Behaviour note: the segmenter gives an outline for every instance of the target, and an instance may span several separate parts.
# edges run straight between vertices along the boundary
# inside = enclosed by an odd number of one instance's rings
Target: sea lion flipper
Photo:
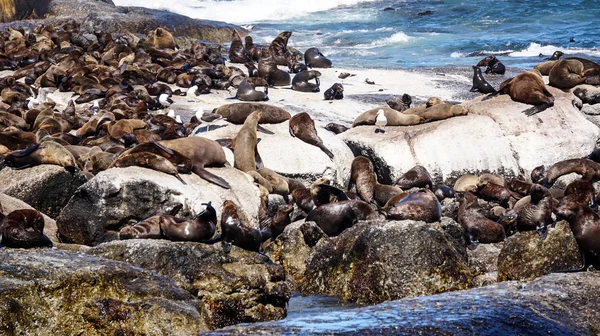
[[[234,139],[216,139],[218,140],[214,140],[218,143],[223,147],[230,148],[228,149],[233,149],[235,142],[234,144]]]
[[[182,178],[179,174],[174,174],[173,176],[177,178],[182,184],[187,185],[187,184]]]
[[[323,144],[321,143],[317,145],[323,152],[329,156],[329,158],[333,160],[334,158],[334,154]]]
[[[155,146],[159,149],[170,155],[175,155],[174,151],[168,148],[153,140],[149,142]]]
[[[261,157],[259,152],[258,151],[256,147],[255,152],[256,170],[264,168],[264,164]]]
[[[15,157],[24,157],[30,154],[34,151],[37,150],[40,145],[41,144],[37,143],[23,150],[10,154],[11,155]]]
[[[275,133],[265,128],[260,125],[257,125],[257,130],[262,132],[266,134],[272,135]]]
[[[230,189],[231,188],[229,184],[222,178],[211,173],[204,168],[196,165],[193,168],[193,172],[197,174],[200,177],[206,180],[207,181],[222,187],[226,189]]]
[[[338,199],[338,201],[350,200],[350,199],[344,191],[336,187],[325,184],[321,184],[320,187],[321,189],[334,196]]]

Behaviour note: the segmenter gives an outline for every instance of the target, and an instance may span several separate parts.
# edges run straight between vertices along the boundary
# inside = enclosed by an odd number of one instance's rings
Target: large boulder
[[[371,304],[389,300],[394,300],[409,296],[418,296],[468,288],[472,286],[472,275],[468,265],[463,232],[459,225],[451,219],[443,218],[441,222],[429,223],[410,221],[388,221],[381,223],[362,222],[346,230],[336,237],[321,240],[315,247],[306,269],[302,293],[306,295],[317,295],[334,296],[364,304]]]
[[[256,132],[259,138],[258,151],[265,167],[271,169],[284,176],[299,179],[308,185],[321,177],[328,177],[335,185],[347,186],[350,175],[350,169],[354,156],[349,147],[334,134],[317,125],[317,132],[324,144],[334,155],[334,160],[330,159],[322,150],[315,146],[308,144],[297,138],[290,136],[289,129],[289,120],[278,124],[265,124],[261,126],[275,134],[270,135],[260,131]],[[224,121],[218,121],[210,131],[201,133],[201,136],[214,140],[223,139],[233,139],[243,125],[234,125]]]
[[[550,229],[546,238],[543,241],[535,231],[523,232],[518,233],[508,238],[504,243],[504,245],[498,257],[498,281],[531,279],[557,271],[580,268],[581,266],[581,257],[579,247],[573,235],[568,223],[565,221],[559,221],[554,229]]]
[[[192,334],[209,329],[202,318],[198,300],[188,292],[176,286],[166,278],[124,263],[55,249],[36,249],[28,250],[2,248],[0,252],[0,333],[11,335],[137,335]]]
[[[296,288],[301,288],[304,282],[304,275],[314,247],[320,239],[326,237],[322,230],[313,222],[307,222],[301,220],[296,222],[289,224],[278,237],[264,248],[264,253],[274,262],[282,266],[285,270],[287,275],[291,277],[294,281]]]
[[[179,286],[198,296],[204,321],[211,329],[219,328],[238,323],[263,321],[281,319],[286,316],[286,305],[290,296],[290,286],[285,280],[285,273],[282,267],[273,263],[266,256],[232,246],[230,253],[224,252],[221,244],[210,245],[188,242],[172,242],[164,240],[149,240],[138,240],[116,241],[99,245],[88,250],[86,254],[122,261],[132,265],[153,271],[170,279]]]
[[[11,212],[16,210],[27,209],[33,209],[30,205],[16,198],[10,196],[0,192],[0,213],[6,216]],[[44,234],[55,244],[59,243],[57,235],[58,230],[56,222],[45,214],[42,214],[44,221]]]
[[[131,221],[136,221],[147,217],[158,210],[168,211],[180,204],[184,206],[177,215],[183,217],[193,216],[204,208],[202,204],[210,201],[217,212],[220,221],[223,201],[232,200],[239,208],[242,219],[250,226],[258,227],[258,212],[260,205],[260,193],[258,188],[254,185],[250,176],[234,168],[207,168],[210,172],[223,178],[230,183],[231,189],[227,190],[206,181],[194,174],[181,174],[184,184],[176,178],[161,172],[139,167],[129,167],[125,168],[112,168],[102,172],[76,190],[56,221],[63,241],[79,244],[94,245],[116,239],[119,229]]]
[[[468,111],[468,115],[420,125],[400,127],[386,127],[386,134],[374,133],[375,126],[360,126],[343,133],[341,136],[355,154],[369,157],[373,161],[381,183],[393,182],[406,171],[418,164],[427,168],[436,182],[451,183],[457,177],[467,173],[479,174],[483,172],[488,172],[508,176],[518,175],[522,172],[529,174],[532,169],[540,165],[548,166],[558,161],[586,156],[593,150],[597,140],[600,136],[600,128],[589,122],[573,104],[574,96],[549,86],[549,91],[555,95],[555,105],[531,117],[526,116],[523,112],[533,106],[512,101],[508,94],[491,97],[484,96],[462,103]]]
[[[42,212],[53,218],[57,218],[62,209],[67,203],[77,188],[88,181],[85,176],[79,172],[72,174],[67,171],[62,167],[57,165],[48,165],[44,164],[24,169],[17,170],[6,168],[0,171],[0,192],[4,193],[19,199],[25,202],[37,210]]]

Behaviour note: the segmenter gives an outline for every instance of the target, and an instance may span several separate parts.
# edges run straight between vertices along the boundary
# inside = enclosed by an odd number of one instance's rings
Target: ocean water
[[[600,60],[600,1],[570,0],[566,1],[510,0],[482,1],[422,0],[239,0],[179,0],[175,2],[160,0],[114,0],[116,5],[148,7],[167,10],[196,18],[224,21],[250,28],[255,43],[269,44],[280,31],[289,30],[293,32],[289,45],[303,51],[310,47],[317,47],[338,66],[390,68],[410,68],[473,65],[483,57],[472,53],[494,54],[507,66],[528,68],[538,63],[554,51],[561,50],[568,56],[584,57],[596,61]]]

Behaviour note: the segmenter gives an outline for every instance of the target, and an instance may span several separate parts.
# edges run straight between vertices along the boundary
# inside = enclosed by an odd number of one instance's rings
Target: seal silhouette
[[[472,66],[473,70],[474,70],[473,79],[473,85],[471,89],[470,88],[470,92],[478,92],[486,94],[492,93],[496,93],[496,91],[491,84],[489,84],[485,78],[484,78],[480,68],[477,66]]]

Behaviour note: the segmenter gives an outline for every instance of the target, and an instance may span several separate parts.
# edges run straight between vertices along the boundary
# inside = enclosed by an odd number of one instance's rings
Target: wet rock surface
[[[176,284],[199,298],[201,310],[201,314],[209,328],[214,329],[238,323],[264,321],[281,319],[286,316],[286,306],[291,293],[283,268],[270,261],[266,256],[232,246],[230,253],[224,252],[221,244],[210,245],[190,242],[172,242],[164,240],[128,240],[106,243],[87,250],[87,254],[120,261],[155,272],[171,280]]]

